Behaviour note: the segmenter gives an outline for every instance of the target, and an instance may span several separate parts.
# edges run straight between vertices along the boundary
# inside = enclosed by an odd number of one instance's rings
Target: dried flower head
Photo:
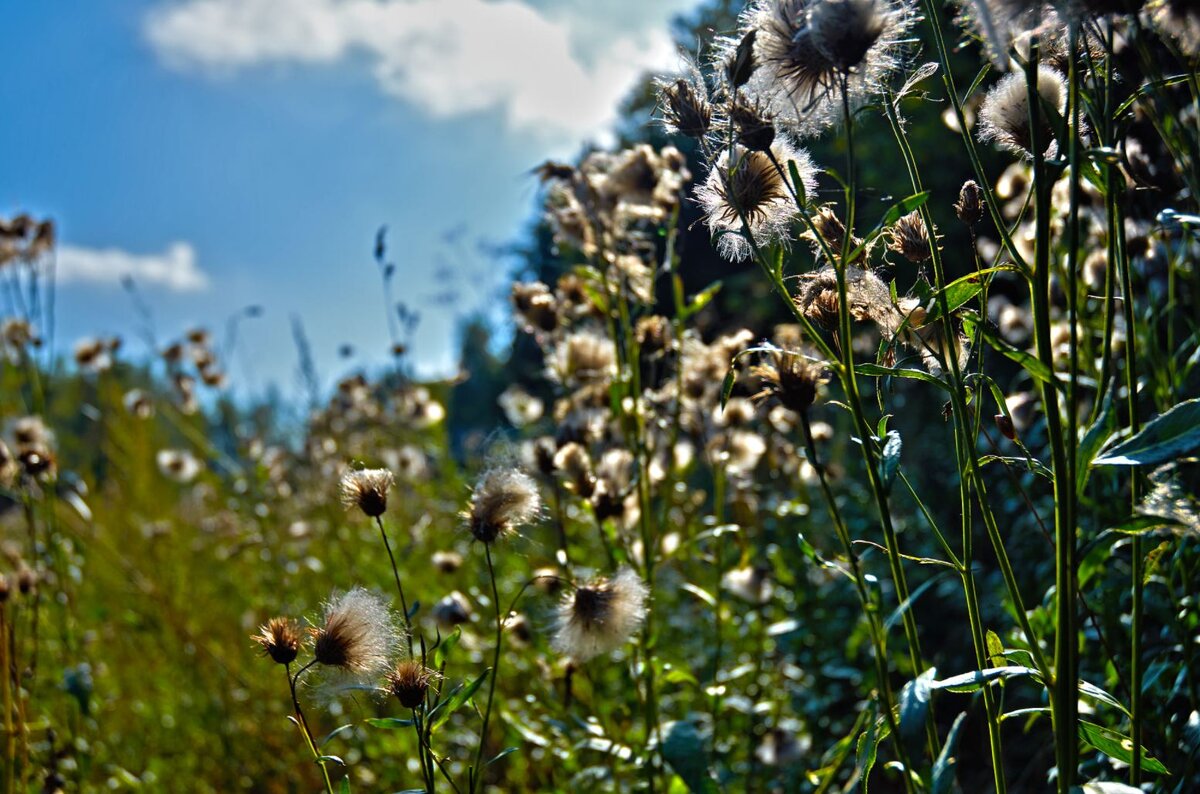
[[[493,469],[483,475],[472,495],[470,507],[464,514],[472,534],[479,541],[490,544],[503,535],[515,532],[517,526],[527,523],[536,517],[540,509],[540,496],[535,482],[530,476],[517,469]]]
[[[551,645],[559,652],[580,663],[615,650],[625,644],[641,626],[646,616],[648,588],[631,568],[623,567],[612,577],[580,586],[569,592],[559,607],[558,626]]]
[[[472,609],[470,604],[465,595],[458,591],[453,591],[435,604],[432,610],[432,614],[439,625],[451,628],[466,623],[471,619]]]
[[[931,257],[930,237],[925,224],[918,211],[914,211],[899,218],[887,232],[888,242],[888,249],[900,254],[911,262],[920,264]]]
[[[398,662],[386,675],[387,690],[394,695],[404,708],[415,709],[423,705],[429,685],[439,677],[438,672],[427,667],[418,659],[405,659]]]
[[[170,449],[165,449],[158,452],[156,458],[160,472],[169,478],[179,483],[188,483],[197,476],[201,468],[200,462],[188,450]]]
[[[565,383],[594,383],[610,377],[616,372],[616,349],[611,339],[590,331],[577,331],[567,336],[556,345],[550,365],[550,375]]]
[[[1030,125],[1030,104],[1025,75],[1018,71],[1005,76],[987,93],[979,112],[979,137],[981,141],[992,142],[999,148],[1031,159],[1034,133]],[[1037,138],[1044,152],[1055,142],[1053,128],[1049,121],[1046,107],[1054,109],[1061,115],[1064,111],[1067,98],[1066,84],[1063,75],[1051,67],[1040,65],[1037,70],[1037,92],[1044,107],[1039,107]]]
[[[767,153],[776,139],[776,130],[773,120],[767,111],[758,103],[753,103],[743,97],[739,96],[730,109],[730,119],[733,123],[738,143],[750,151]]]
[[[359,508],[367,517],[375,518],[383,515],[387,508],[387,495],[394,482],[394,476],[390,470],[384,469],[349,470],[342,478],[340,482],[341,501],[347,509]]]
[[[431,561],[434,567],[441,573],[453,573],[459,569],[463,563],[463,559],[461,555],[452,551],[437,551],[431,557]]]
[[[685,70],[685,75],[659,84],[659,102],[664,122],[669,130],[699,140],[708,133],[712,122],[712,111],[706,87],[694,65]]]
[[[974,180],[967,180],[961,187],[959,197],[954,206],[957,217],[968,226],[973,226],[983,219],[986,207],[983,191]]]
[[[580,444],[576,442],[568,442],[561,447],[554,456],[554,466],[562,475],[570,489],[578,495],[584,498],[589,498],[594,490],[596,482],[592,472],[591,461],[586,449]]]
[[[512,285],[511,299],[513,306],[527,330],[549,332],[554,330],[558,323],[556,301],[548,286],[539,281],[525,283],[517,282]]]
[[[519,386],[513,383],[498,397],[497,402],[508,420],[514,427],[521,428],[538,421],[544,413],[544,402]]]
[[[757,0],[742,13],[742,29],[756,31],[755,56],[760,65],[745,90],[768,105],[778,121],[800,137],[820,133],[840,116],[843,85],[850,105],[855,107],[872,94],[899,64],[898,53],[915,18],[909,0]]]
[[[873,271],[850,266],[845,273],[848,307],[852,319],[859,321],[873,321],[882,328],[892,329],[895,324],[896,311],[891,302],[891,297],[886,285]],[[839,299],[836,273],[832,267],[827,267],[804,276],[801,290],[795,299],[797,305],[809,320],[820,327],[830,330],[838,326]]]
[[[264,655],[268,656],[275,662],[282,665],[287,665],[294,661],[298,654],[301,638],[299,628],[293,620],[283,617],[273,617],[260,627],[258,634],[252,636],[253,640],[259,644]]]
[[[793,351],[776,349],[769,352],[764,362],[751,368],[750,373],[762,379],[762,389],[752,398],[759,403],[773,397],[790,410],[804,414],[815,402],[820,389],[828,380],[823,363]]]
[[[314,638],[313,651],[315,660],[320,664],[337,669],[355,679],[365,683],[378,679],[389,666],[395,650],[397,635],[391,612],[382,596],[357,586],[333,599],[325,605],[323,625],[309,630]]]
[[[152,397],[146,392],[140,389],[132,389],[124,395],[123,402],[126,409],[131,415],[139,419],[147,419],[154,415],[154,403]]]
[[[799,237],[810,242],[815,258],[825,258],[826,248],[831,256],[841,258],[846,228],[831,206],[823,206],[810,216],[811,228],[806,229]],[[852,252],[862,244],[862,239],[852,235],[850,243]],[[860,262],[867,251],[862,251],[854,257],[853,262]]]
[[[723,257],[738,262],[749,257],[753,249],[743,234],[743,219],[757,245],[762,246],[787,239],[787,232],[798,211],[789,189],[790,169],[793,164],[801,178],[805,195],[811,195],[816,188],[816,171],[806,151],[794,149],[786,140],[778,139],[769,148],[770,153],[750,150],[742,146],[723,151],[711,168],[705,182],[696,189],[696,199],[704,210],[706,224],[715,237],[718,251]]]

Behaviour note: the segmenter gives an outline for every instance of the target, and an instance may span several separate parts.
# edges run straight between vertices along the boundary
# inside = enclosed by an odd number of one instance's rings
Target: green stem
[[[413,641],[411,620],[397,565],[383,524],[380,516],[376,516],[376,522],[388,555],[395,581],[402,609],[402,614],[405,627],[405,638],[410,657],[413,653]]]
[[[291,674],[291,664],[284,666],[288,679],[292,702],[298,724],[304,736],[315,761],[321,769],[327,794],[335,794],[326,764],[321,756],[302,708],[299,702],[296,689],[298,681],[302,674],[309,669],[316,663],[315,659],[299,669],[295,675]]]
[[[489,680],[489,689],[483,719],[479,742],[469,781],[469,791],[473,794],[479,785],[482,772],[482,761],[494,699],[497,678],[500,664],[504,614],[501,609],[493,564],[490,552],[490,544],[485,543],[484,547],[496,616],[495,646]]]

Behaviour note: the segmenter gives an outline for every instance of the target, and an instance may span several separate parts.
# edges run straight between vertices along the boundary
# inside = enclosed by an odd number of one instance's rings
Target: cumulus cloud
[[[56,277],[60,283],[117,284],[126,277],[131,277],[141,286],[162,288],[174,292],[197,292],[208,288],[209,282],[207,274],[199,268],[194,247],[187,242],[173,242],[160,254],[135,254],[117,248],[95,249],[66,245],[58,248]]]
[[[561,139],[601,133],[614,120],[617,102],[644,71],[667,69],[677,61],[666,24],[671,14],[693,4],[695,0],[630,0],[622,17],[632,24],[596,26],[590,4],[549,4],[544,10],[517,0],[184,0],[152,9],[145,21],[145,36],[163,61],[177,68],[223,73],[274,63],[321,65],[366,63],[383,92],[422,108],[437,118],[499,108],[511,129]]]

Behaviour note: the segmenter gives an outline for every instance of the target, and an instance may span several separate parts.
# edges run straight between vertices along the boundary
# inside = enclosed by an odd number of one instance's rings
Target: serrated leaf
[[[1164,463],[1200,450],[1200,398],[1193,398],[1177,405],[1149,422],[1139,433],[1108,450],[1105,454],[1094,461],[1092,465],[1137,466],[1152,466]]]
[[[1084,742],[1108,756],[1126,764],[1132,764],[1134,746],[1132,741],[1128,736],[1096,724],[1080,720],[1078,726],[1079,736]],[[1138,748],[1143,770],[1158,774],[1168,774],[1166,767],[1147,753],[1144,747]]]
[[[962,712],[956,718],[949,732],[945,743],[933,767],[932,784],[931,790],[932,794],[948,794],[952,791],[955,778],[956,757],[954,755],[962,727],[967,717],[967,712]]]
[[[892,430],[887,433],[881,456],[881,468],[882,482],[885,493],[889,492],[896,475],[899,465],[902,449],[902,440],[898,431]]]

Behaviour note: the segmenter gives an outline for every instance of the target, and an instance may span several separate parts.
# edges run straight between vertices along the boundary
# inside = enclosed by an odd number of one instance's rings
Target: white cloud
[[[273,63],[336,64],[362,54],[381,88],[390,95],[409,102],[440,118],[499,107],[511,129],[561,140],[602,132],[614,121],[617,102],[644,71],[668,69],[677,61],[666,24],[672,13],[694,4],[694,0],[642,0],[630,5],[640,10],[621,17],[631,24],[606,26],[598,33],[590,6],[551,5],[543,11],[519,0],[185,0],[153,9],[146,19],[145,34],[161,58],[174,67],[223,73]]]
[[[56,277],[60,283],[117,284],[125,277],[131,277],[142,287],[160,287],[173,292],[195,292],[205,290],[209,284],[208,275],[197,266],[195,250],[191,244],[184,242],[173,242],[160,254],[134,254],[117,248],[93,249],[67,245],[58,248]]]

